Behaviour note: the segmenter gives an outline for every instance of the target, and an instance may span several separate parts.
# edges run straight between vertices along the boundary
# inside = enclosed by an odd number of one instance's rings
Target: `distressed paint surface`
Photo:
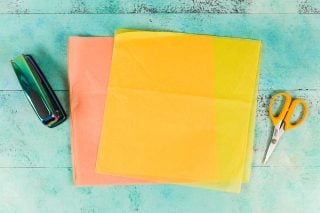
[[[0,2],[0,13],[5,14],[18,14],[47,13],[80,14],[102,14],[135,13],[139,14],[144,13],[205,13],[228,14],[237,13],[235,14],[256,13],[299,13],[299,1],[306,1],[307,5],[313,6],[313,2],[309,2],[318,0],[283,0],[279,1],[275,0],[164,0],[160,1],[156,0],[139,0],[129,1],[111,0],[107,1],[103,0],[51,0],[49,7],[47,2],[39,0],[8,0]]]
[[[43,127],[34,114],[32,109],[29,105],[22,91],[2,91],[0,94],[0,103],[2,107],[0,109],[1,122],[0,137],[0,168],[21,167],[71,167],[69,120],[56,128],[51,129]],[[309,115],[306,123],[297,129],[287,132],[269,162],[267,166],[288,166],[292,167],[311,166],[320,166],[320,146],[316,146],[320,140],[320,134],[316,131],[310,131],[320,123],[320,96],[318,90],[307,91],[288,91],[290,94],[307,100],[309,107]],[[272,127],[271,122],[268,116],[268,107],[270,96],[277,91],[259,91],[256,132],[254,151],[255,152],[253,165],[259,167],[263,166],[261,162],[266,148],[266,145],[272,132]],[[68,91],[57,91],[57,94],[65,108],[68,109]],[[36,130],[37,134],[30,134]]]
[[[112,1],[98,0],[53,0],[49,2],[37,0],[9,0],[0,2],[0,171],[0,212],[161,212],[318,212],[320,204],[317,199],[320,195],[320,133],[319,129],[320,117],[320,17],[320,0],[211,0],[162,0]],[[121,27],[155,30],[164,30],[258,39],[263,40],[263,51],[262,55],[252,178],[239,195],[207,190],[170,185],[122,186],[77,188],[72,185],[72,174],[70,150],[70,135],[69,120],[54,129],[45,128],[38,121],[19,86],[8,61],[15,56],[22,52],[33,54],[39,63],[66,109],[68,109],[68,89],[66,63],[67,38],[71,35],[112,35],[114,30]],[[272,128],[267,109],[271,95],[284,89],[295,96],[306,99],[310,108],[310,113],[306,122],[299,128],[286,133],[267,166],[261,164],[266,145],[271,135]]]
[[[225,14],[256,14],[267,13],[273,14],[278,13],[293,14],[297,13],[302,14],[318,14],[320,9],[320,0],[235,0],[164,0],[160,1],[154,0],[141,0],[127,1],[111,0],[107,1],[103,0],[50,0],[50,7],[46,1],[38,0],[8,0],[0,2],[0,14],[120,14],[118,13],[124,14],[133,13],[137,14],[154,13],[202,13]]]
[[[298,9],[299,13],[304,14],[320,14],[320,1],[318,0],[298,0]]]
[[[320,78],[313,78],[320,75],[320,63],[315,63],[320,57],[320,44],[319,40],[320,30],[320,15],[276,14],[277,15],[261,14],[240,15],[236,14],[223,15],[207,14],[166,14],[103,15],[90,14],[92,15],[75,14],[71,15],[61,14],[40,15],[33,14],[29,15],[0,15],[0,29],[3,29],[0,38],[1,47],[0,52],[1,59],[0,64],[1,69],[0,76],[0,90],[15,90],[20,88],[8,61],[22,52],[32,53],[39,63],[45,73],[52,83],[53,88],[57,90],[64,90],[68,88],[66,62],[67,36],[76,35],[113,35],[114,30],[118,28],[131,28],[153,30],[163,30],[237,37],[259,39],[263,41],[263,49],[261,65],[261,77],[259,88],[264,90],[269,89],[320,89]],[[307,80],[301,80],[301,76],[303,76]]]

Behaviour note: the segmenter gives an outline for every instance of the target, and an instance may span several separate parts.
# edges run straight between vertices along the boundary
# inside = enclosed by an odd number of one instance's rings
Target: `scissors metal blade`
[[[280,139],[284,132],[284,125],[283,121],[280,121],[274,128],[273,135],[268,147],[265,157],[263,161],[263,164],[267,164],[266,163],[270,157],[278,143]]]

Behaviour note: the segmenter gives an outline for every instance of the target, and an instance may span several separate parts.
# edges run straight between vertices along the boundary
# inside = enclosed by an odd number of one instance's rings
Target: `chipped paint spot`
[[[8,4],[8,13],[19,14],[25,14],[29,13],[29,10],[26,8],[22,6],[23,2],[22,0],[13,0],[15,1],[10,1]]]
[[[308,0],[300,0],[298,4],[298,12],[301,14],[320,14],[320,8],[317,8],[313,3]]]
[[[139,191],[138,191],[136,186],[134,186],[133,189],[130,190],[128,198],[129,198],[131,206],[132,207],[134,211],[139,211],[139,209],[141,201],[141,196]]]
[[[70,12],[72,14],[82,14],[89,13],[89,10],[87,8],[86,1],[84,0],[78,0],[76,1],[72,1],[72,6]]]
[[[214,13],[218,14],[231,13],[246,13],[246,8],[251,4],[245,0],[229,0],[225,1],[221,0],[192,0],[192,3],[178,3],[180,4],[171,3],[163,4],[158,6],[158,5],[143,3],[136,3],[133,5],[133,9],[132,13]]]
[[[93,194],[92,193],[92,188],[88,187],[82,187],[84,188],[80,188],[79,191],[84,194],[89,195]]]
[[[101,1],[93,2],[89,0],[69,0],[64,4],[70,6],[63,6],[60,1],[52,2],[50,9],[32,5],[32,1],[12,0],[8,3],[8,11],[2,11],[2,13],[27,14],[25,13],[52,13],[87,14],[103,14],[132,13],[143,14],[166,13],[211,13],[215,14],[242,13],[247,13],[248,9],[252,2],[248,0],[196,0],[182,1],[178,0],[172,1],[173,0],[155,1],[142,0],[140,1],[127,2],[109,1]],[[1,13],[1,7],[0,12]]]
[[[192,12],[197,13],[204,13],[202,12],[209,13],[216,13],[220,14],[227,13],[246,13],[246,8],[248,4],[246,0],[229,0],[225,1],[221,0],[193,0],[194,6],[193,4],[192,10],[193,8]]]

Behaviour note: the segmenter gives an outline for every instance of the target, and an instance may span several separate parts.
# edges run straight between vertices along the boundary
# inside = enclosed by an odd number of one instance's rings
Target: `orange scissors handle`
[[[307,105],[305,101],[300,99],[297,99],[293,100],[289,108],[289,110],[287,114],[284,119],[285,124],[284,129],[287,130],[288,130],[295,127],[299,126],[305,119],[308,113],[308,109]],[[303,107],[303,113],[300,118],[296,121],[292,123],[291,120],[293,114],[296,108],[300,103]]]
[[[292,100],[291,96],[287,93],[277,93],[277,94],[273,96],[270,102],[269,109],[269,115],[272,121],[275,126],[280,122],[283,121],[285,122],[284,129],[284,130],[288,130],[292,128],[296,127],[302,123],[305,119],[307,115],[308,111],[307,103],[303,100],[299,99]],[[273,105],[276,99],[282,95],[285,99],[282,108],[280,112],[277,116],[274,115],[273,110]],[[291,118],[296,108],[300,103],[303,107],[303,114],[298,120],[293,123],[291,122]]]
[[[288,111],[292,100],[291,96],[287,93],[277,93],[271,98],[269,106],[269,115],[272,121],[275,126],[284,119]],[[282,108],[279,114],[276,117],[275,114],[273,112],[273,106],[276,99],[281,96],[282,96],[285,98],[284,101]]]

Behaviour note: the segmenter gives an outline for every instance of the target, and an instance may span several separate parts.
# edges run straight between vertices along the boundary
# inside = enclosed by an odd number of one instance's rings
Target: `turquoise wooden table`
[[[320,0],[313,0],[161,0],[117,1],[113,0],[54,0],[50,1],[32,0],[9,0],[0,2],[0,212],[191,212],[318,212],[320,208],[320,27]],[[8,61],[22,52],[33,54],[67,110],[68,106],[68,91],[66,57],[67,38],[71,35],[112,35],[114,30],[121,27],[128,28],[163,30],[261,39],[263,43],[258,103],[257,122],[255,132],[254,157],[252,176],[250,183],[243,186],[242,192],[237,194],[171,185],[121,186],[77,188],[73,186],[70,150],[70,132],[69,121],[54,129],[43,128],[27,102]],[[286,133],[266,167],[261,162],[272,128],[267,112],[268,100],[276,91],[289,91],[292,95],[306,99],[311,110],[308,119],[301,127]]]

